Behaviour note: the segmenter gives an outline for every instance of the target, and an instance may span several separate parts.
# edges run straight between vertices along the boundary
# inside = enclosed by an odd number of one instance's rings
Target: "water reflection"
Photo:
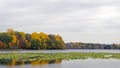
[[[11,60],[5,60],[7,61],[0,62],[1,65],[13,66],[18,65],[22,65],[31,64],[32,66],[41,65],[52,64],[56,63],[54,64],[58,64],[62,62],[62,60],[60,59],[56,59],[52,60],[39,60],[25,61],[17,61],[13,60],[9,61]]]
[[[40,61],[36,60],[29,62],[29,64],[24,63],[26,62],[22,62],[18,65],[15,64],[19,62],[17,62],[13,61],[7,65],[6,64],[4,65],[0,65],[0,68],[120,68],[120,60],[116,59],[88,59],[82,60],[84,59],[72,60],[67,61],[69,60],[63,60],[58,59],[49,61],[48,60]]]

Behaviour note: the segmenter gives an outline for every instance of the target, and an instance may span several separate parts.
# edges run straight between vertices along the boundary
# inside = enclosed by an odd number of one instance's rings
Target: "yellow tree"
[[[48,45],[47,46],[47,42],[49,39],[48,35],[43,32],[40,32],[40,36],[39,34],[41,41],[41,47],[42,49],[46,49]]]
[[[40,40],[39,34],[35,32],[33,32],[31,36],[32,39],[36,40]]]
[[[7,33],[14,34],[14,30],[13,29],[9,29],[8,28]]]
[[[34,32],[31,34],[31,47],[34,49],[40,49],[40,42],[41,40],[38,33]]]
[[[64,41],[63,41],[61,36],[60,35],[56,35],[55,38],[56,42],[56,46],[58,47],[55,48],[64,49],[65,47],[65,45]]]
[[[17,46],[16,42],[17,44],[17,39],[15,35],[12,35],[12,40],[10,44],[9,42],[10,47],[16,48],[15,47]]]
[[[26,40],[25,39],[26,48],[30,48],[31,47],[30,43],[31,45],[30,41]]]
[[[20,34],[22,38],[22,40],[25,40],[25,33],[24,32],[20,32]]]

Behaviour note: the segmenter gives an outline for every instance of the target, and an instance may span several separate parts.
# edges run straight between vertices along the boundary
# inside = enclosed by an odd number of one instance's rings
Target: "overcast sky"
[[[0,31],[5,31],[9,28],[12,28],[17,31],[22,31],[31,33],[32,32],[42,32],[40,31],[50,34],[60,34],[63,38],[65,42],[77,41],[93,43],[120,43],[120,0],[0,0]]]

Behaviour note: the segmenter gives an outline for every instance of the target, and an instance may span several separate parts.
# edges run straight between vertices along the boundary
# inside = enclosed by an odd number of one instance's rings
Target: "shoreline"
[[[78,49],[80,48],[76,49],[72,48],[74,49],[0,49],[0,51],[14,51],[14,50],[18,51],[27,50],[25,51],[30,50],[120,50],[120,49]]]

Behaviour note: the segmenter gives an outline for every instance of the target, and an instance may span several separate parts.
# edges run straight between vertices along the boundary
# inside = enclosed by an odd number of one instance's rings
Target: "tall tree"
[[[9,43],[12,42],[12,37],[4,33],[0,33],[0,41],[3,42],[3,48],[7,48],[5,47],[9,48]]]

